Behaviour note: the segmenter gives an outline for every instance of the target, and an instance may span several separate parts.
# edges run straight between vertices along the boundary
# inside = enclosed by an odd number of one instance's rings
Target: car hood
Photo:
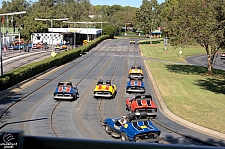
[[[68,87],[65,86],[61,87],[57,87],[55,91],[56,92],[61,93],[65,93],[63,92],[68,93],[72,92],[72,87]]]
[[[128,86],[137,86],[144,87],[144,85],[143,81],[140,81],[132,80],[127,82]]]
[[[154,102],[150,99],[145,99],[147,100],[143,99],[137,99],[132,102],[132,103],[134,107],[139,108],[156,108],[156,106]]]
[[[150,120],[145,120],[143,121],[138,121],[130,122],[124,125],[124,129],[129,129],[129,131],[131,131],[136,134],[138,134],[148,132],[160,132],[160,130],[152,124]]]
[[[138,73],[143,74],[143,71],[140,69],[130,69],[129,73]]]
[[[95,91],[108,91],[112,92],[113,88],[113,87],[109,85],[103,85],[105,84],[101,85],[96,85],[94,92]]]

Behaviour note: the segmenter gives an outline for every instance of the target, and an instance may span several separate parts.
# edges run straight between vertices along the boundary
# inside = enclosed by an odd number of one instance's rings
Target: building
[[[65,41],[70,44],[73,45],[74,45],[74,41],[76,42],[75,45],[82,45],[84,40],[90,41],[102,35],[102,29],[88,28],[49,28],[48,31],[50,32],[46,33],[32,33],[31,38],[31,42],[33,43],[37,43],[46,42],[49,44],[51,44],[56,45],[58,43]],[[53,35],[53,39],[52,37]]]

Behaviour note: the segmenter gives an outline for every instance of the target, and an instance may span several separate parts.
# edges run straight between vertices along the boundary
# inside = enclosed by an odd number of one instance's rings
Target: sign
[[[52,57],[55,57],[56,55],[55,51],[54,53],[53,51],[51,54]]]
[[[168,44],[168,38],[166,36],[164,39],[164,46],[167,46]]]
[[[182,53],[181,49],[179,52],[180,56]]]
[[[76,30],[69,30],[69,32],[79,32]]]

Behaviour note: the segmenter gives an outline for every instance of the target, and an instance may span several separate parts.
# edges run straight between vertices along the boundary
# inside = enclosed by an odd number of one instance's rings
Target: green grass
[[[223,133],[225,133],[225,124],[224,126],[225,119],[224,115],[225,111],[225,72],[220,70],[213,70],[213,76],[206,76],[204,75],[207,70],[207,68],[197,66],[181,65],[174,64],[162,62],[146,61],[155,79],[160,91],[163,98],[168,108],[172,112],[178,116],[189,121],[201,126]],[[161,59],[175,61],[181,61],[176,54],[175,49],[168,49],[168,51],[171,55],[164,56],[163,45],[157,44],[152,46],[148,45],[140,45],[140,48],[144,55],[145,56]],[[185,50],[185,56],[191,55],[200,54],[204,53],[204,48],[201,53],[200,47],[192,47]]]
[[[184,58],[191,55],[202,54],[206,54],[206,52],[203,48],[199,46],[195,46],[184,48],[181,49],[182,53],[180,57],[179,54],[180,48],[176,48],[171,46],[167,46],[167,50],[164,50],[164,45],[162,39],[160,40],[153,41],[153,44],[141,44],[141,43],[145,43],[149,42],[149,40],[141,41],[140,44],[140,46],[139,46],[142,51],[143,54],[148,57],[160,59],[173,61],[178,62],[183,62],[185,61]]]

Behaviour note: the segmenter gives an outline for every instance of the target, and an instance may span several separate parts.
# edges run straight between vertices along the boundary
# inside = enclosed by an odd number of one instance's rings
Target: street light
[[[53,28],[52,21],[55,20],[63,20],[61,21],[66,20],[68,20],[68,18],[52,19],[47,19],[35,18],[35,20],[40,20],[45,21],[50,20],[51,22],[52,36],[52,51],[54,51],[53,42]]]
[[[130,23],[125,23],[125,38],[127,33],[126,32],[126,24],[132,24]]]
[[[101,37],[102,35],[102,24],[104,23],[108,23],[106,22],[94,22],[97,23],[101,23]]]
[[[3,76],[3,68],[2,55],[2,50],[1,43],[2,45],[1,34],[0,37],[0,55],[1,61],[0,59],[1,65],[1,76]],[[26,13],[26,11],[23,11],[19,12],[14,12],[10,13],[0,14],[0,16],[5,16],[5,14],[8,18],[9,15],[22,14]],[[4,32],[3,34],[3,42],[4,40]],[[20,50],[20,45],[19,48]],[[4,46],[4,43],[3,44]]]

